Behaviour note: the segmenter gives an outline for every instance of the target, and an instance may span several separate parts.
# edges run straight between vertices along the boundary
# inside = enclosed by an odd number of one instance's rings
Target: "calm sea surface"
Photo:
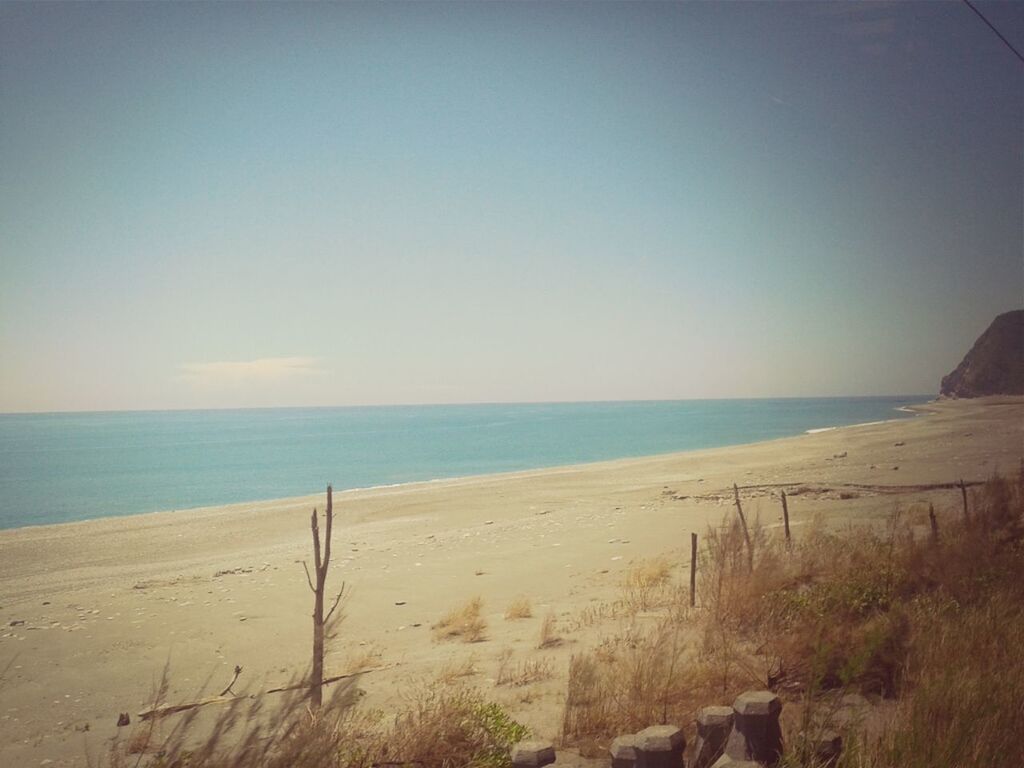
[[[341,489],[527,469],[745,443],[798,434],[806,430],[912,416],[896,408],[930,399],[925,395],[891,397],[377,407],[0,415],[0,529],[307,494],[321,491],[329,481]]]

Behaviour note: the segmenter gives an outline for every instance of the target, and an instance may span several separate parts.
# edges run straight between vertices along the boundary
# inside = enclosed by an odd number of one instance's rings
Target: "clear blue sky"
[[[962,3],[454,4],[74,4],[0,3],[0,411],[870,394],[933,392],[996,313],[1021,306],[1024,293],[1024,67]],[[1019,47],[1024,48],[1024,5],[979,1],[978,6]]]

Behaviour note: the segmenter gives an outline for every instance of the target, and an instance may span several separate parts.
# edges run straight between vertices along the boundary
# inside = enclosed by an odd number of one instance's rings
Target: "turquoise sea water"
[[[341,489],[536,468],[745,443],[798,434],[806,430],[912,416],[896,408],[929,400],[927,395],[889,397],[371,407],[0,415],[0,529],[307,494],[321,491],[329,481]]]

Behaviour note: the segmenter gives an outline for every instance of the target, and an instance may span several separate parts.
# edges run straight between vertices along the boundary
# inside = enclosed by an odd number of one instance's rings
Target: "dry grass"
[[[669,592],[667,588],[671,574],[671,565],[666,558],[655,558],[638,563],[627,572],[623,585],[622,603],[628,611],[647,611],[666,602]]]
[[[482,599],[478,596],[473,598],[463,605],[451,611],[432,627],[435,638],[441,640],[458,638],[465,642],[479,642],[487,638],[485,634],[487,625],[486,621],[481,614],[483,605]]]
[[[532,608],[530,600],[524,596],[515,599],[510,603],[506,609],[504,616],[507,619],[522,619],[532,617]]]
[[[358,652],[348,655],[342,667],[344,673],[349,674],[367,670],[376,666],[380,663],[382,656],[382,651],[379,647],[372,645],[362,647]]]
[[[508,768],[510,746],[529,735],[526,728],[512,720],[499,706],[484,699],[477,691],[463,686],[435,685],[414,689],[406,694],[404,707],[385,718],[378,712],[362,711],[353,704],[357,700],[355,685],[336,687],[323,708],[314,715],[307,709],[305,693],[282,699],[280,708],[264,712],[260,696],[241,706],[222,710],[209,727],[201,727],[193,715],[185,715],[165,738],[155,741],[150,724],[140,724],[126,741],[115,744],[105,762],[111,768],[367,768],[384,765],[416,765],[425,768],[448,768],[473,765],[477,768]],[[131,750],[145,749],[146,755],[135,756]]]
[[[569,742],[578,744],[590,739],[606,739],[618,734],[634,732],[652,724],[670,722],[690,722],[705,693],[697,678],[697,667],[687,663],[688,649],[681,627],[670,618],[653,627],[629,630],[624,634],[605,640],[596,650],[573,655],[570,662],[567,698],[563,714],[562,735]]]
[[[476,665],[477,661],[474,654],[470,654],[469,656],[457,661],[452,661],[447,663],[442,666],[435,678],[438,684],[443,685],[450,685],[461,679],[467,678],[477,674],[478,670]]]
[[[539,649],[549,648],[558,645],[562,642],[562,638],[558,635],[557,626],[557,620],[554,612],[549,612],[544,618],[541,625],[538,646]]]
[[[1016,651],[1024,625],[1024,477],[1009,479],[994,477],[971,493],[969,522],[964,521],[958,496],[935,508],[940,537],[931,538],[927,501],[893,509],[886,525],[829,532],[815,525],[790,549],[754,522],[749,529],[751,549],[734,515],[707,532],[699,568],[699,611],[689,612],[669,603],[657,627],[632,628],[571,660],[562,732],[569,743],[592,743],[657,722],[690,722],[697,706],[730,701],[740,690],[770,686],[791,698],[789,711],[803,729],[831,716],[824,702],[831,691],[857,691],[891,700],[892,715],[872,721],[870,730],[847,729],[843,768],[923,768],[927,766],[1024,765],[1024,740],[1019,737],[1020,702],[1024,700],[1024,670]],[[659,604],[661,598],[643,590],[652,583],[639,569],[624,584],[631,606]],[[786,766],[817,767],[800,749],[796,731],[789,734]],[[683,642],[689,628],[700,629],[692,648]]]
[[[499,665],[495,682],[497,686],[521,687],[545,680],[550,679],[553,675],[551,663],[548,659],[527,659],[518,663],[513,663],[513,653],[511,649],[505,649],[499,656]]]

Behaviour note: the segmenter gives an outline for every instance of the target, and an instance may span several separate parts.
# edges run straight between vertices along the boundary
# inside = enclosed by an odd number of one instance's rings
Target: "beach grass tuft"
[[[477,595],[461,606],[454,609],[447,614],[437,623],[432,627],[435,637],[440,640],[459,638],[464,642],[479,642],[485,640],[487,623],[482,614],[483,600]]]

